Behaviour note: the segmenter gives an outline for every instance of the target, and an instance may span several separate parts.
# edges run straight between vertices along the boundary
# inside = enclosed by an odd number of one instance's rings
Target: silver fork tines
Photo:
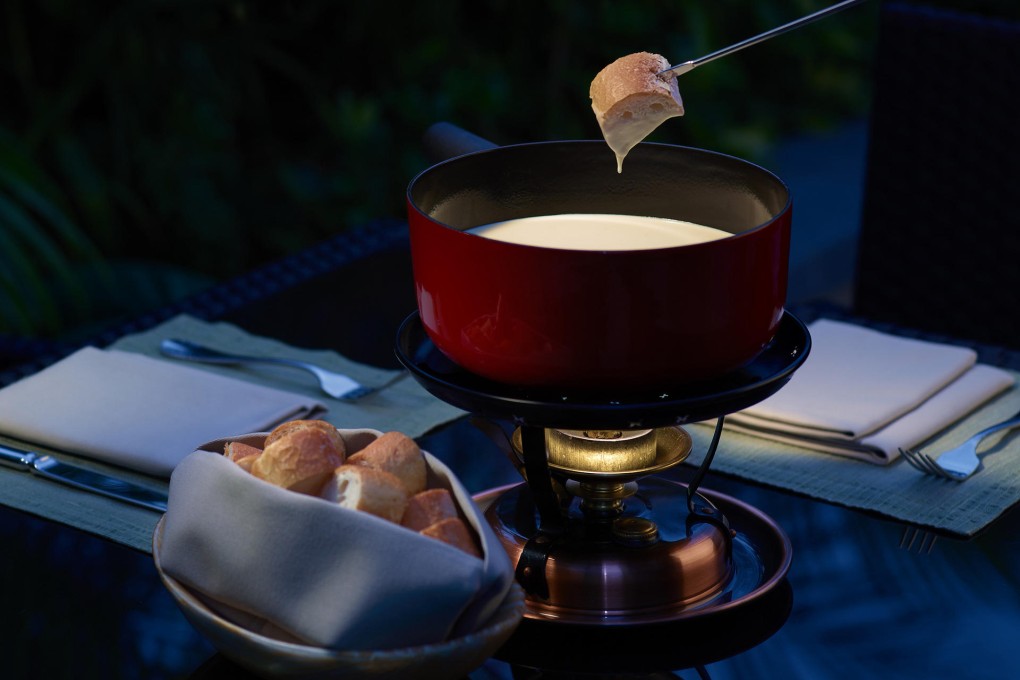
[[[900,453],[907,462],[916,469],[923,473],[952,480],[963,481],[959,477],[951,475],[946,471],[928,455],[920,451],[900,448]]]
[[[900,453],[909,464],[923,473],[955,481],[964,481],[974,474],[981,465],[977,447],[985,437],[1002,430],[1020,426],[1020,411],[1008,419],[984,429],[974,435],[961,445],[936,456],[929,455],[919,450],[900,448]]]

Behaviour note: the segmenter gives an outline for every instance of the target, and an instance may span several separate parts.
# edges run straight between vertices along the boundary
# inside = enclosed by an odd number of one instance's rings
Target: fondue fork
[[[961,482],[973,475],[980,468],[980,460],[977,451],[977,447],[985,437],[999,431],[1020,426],[1020,411],[1008,419],[984,429],[974,435],[961,445],[936,456],[930,455],[918,450],[899,448],[900,452],[910,465],[924,473]]]
[[[659,76],[669,72],[679,75],[686,73],[701,65],[772,38],[808,24],[855,5],[861,4],[866,0],[845,0],[829,7],[815,12],[765,32],[709,54],[698,59],[684,62],[659,72]]]

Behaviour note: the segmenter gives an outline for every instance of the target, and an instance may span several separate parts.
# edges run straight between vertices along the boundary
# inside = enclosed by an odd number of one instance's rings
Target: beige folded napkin
[[[329,501],[279,488],[257,479],[218,453],[223,442],[213,442],[181,461],[171,478],[168,510],[164,520],[160,559],[165,572],[219,606],[216,610],[255,632],[335,650],[391,649],[438,642],[472,632],[488,621],[508,593],[514,577],[509,559],[466,490],[448,468],[426,452],[430,487],[442,486],[450,490],[481,541],[483,560],[368,513],[342,508]],[[341,430],[349,453],[357,451],[381,433],[374,430]],[[260,447],[265,434],[231,438]]]
[[[172,362],[120,351],[86,347],[41,371],[0,390],[0,434],[47,447],[94,458],[156,476],[169,477],[175,466],[204,442],[235,432],[271,429],[276,424],[293,418],[314,416],[326,409],[321,403],[308,397],[229,378]]]
[[[887,464],[899,457],[898,449],[914,446],[938,433],[1014,383],[1012,374],[993,367],[976,364],[976,353],[966,348],[894,336],[846,323],[823,319],[809,326],[812,342],[811,353],[787,385],[770,398],[727,418],[727,428],[821,451],[854,457],[878,464]]]
[[[357,427],[399,431],[414,439],[438,426],[463,416],[465,412],[436,398],[406,372],[383,369],[351,360],[331,350],[298,347],[264,336],[254,335],[235,325],[223,322],[206,322],[187,315],[179,315],[157,326],[137,334],[122,337],[112,345],[117,349],[158,357],[161,340],[169,337],[180,338],[232,353],[303,360],[349,376],[366,386],[387,386],[356,402],[349,402],[325,397],[314,379],[301,371],[263,369],[259,367],[246,367],[205,365],[201,370],[293,392],[322,399],[328,406],[328,413],[321,417],[339,428]],[[358,332],[356,319],[351,319],[351,333]],[[233,432],[249,432],[260,428],[241,428]],[[384,337],[379,342],[389,342]]]

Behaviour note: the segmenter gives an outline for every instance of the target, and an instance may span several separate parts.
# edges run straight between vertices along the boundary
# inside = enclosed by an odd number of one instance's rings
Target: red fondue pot
[[[414,278],[421,321],[432,342],[458,366],[481,376],[507,384],[571,388],[638,389],[665,387],[717,377],[752,360],[775,335],[785,304],[792,205],[788,188],[777,176],[749,162],[707,150],[643,143],[630,152],[619,175],[612,151],[602,141],[568,141],[505,146],[459,156],[431,167],[411,181],[407,196]],[[569,213],[607,213],[672,218],[718,228],[733,235],[707,243],[648,250],[606,251],[568,250],[500,242],[464,230],[513,218]]]

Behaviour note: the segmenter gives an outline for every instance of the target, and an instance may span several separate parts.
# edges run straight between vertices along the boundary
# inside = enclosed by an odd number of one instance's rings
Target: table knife
[[[160,512],[165,512],[167,508],[167,495],[128,481],[62,462],[49,455],[23,450],[0,444],[0,465],[28,471],[39,476],[50,480]]]

